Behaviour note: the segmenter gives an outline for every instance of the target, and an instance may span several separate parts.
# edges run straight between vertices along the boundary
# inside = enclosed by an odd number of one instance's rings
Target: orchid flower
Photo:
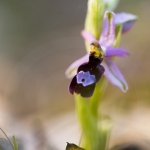
[[[100,45],[97,43],[93,43],[91,44],[92,50],[91,52],[90,50],[89,61],[80,65],[77,70],[77,74],[75,75],[70,83],[69,88],[69,92],[72,94],[77,93],[75,94],[79,94],[83,97],[91,97],[93,94],[96,84],[100,80],[102,76],[105,71],[104,67],[101,65],[100,64],[102,63],[103,59],[102,51]]]
[[[125,49],[121,48],[117,48],[118,42],[120,39],[120,34],[130,30],[134,23],[137,18],[137,17],[131,14],[123,13],[119,13],[115,15],[113,12],[110,12],[106,11],[104,15],[102,32],[98,40],[89,32],[85,30],[82,31],[81,34],[84,39],[89,45],[93,42],[98,42],[102,49],[104,53],[104,59],[102,63],[102,65],[105,69],[104,75],[112,84],[118,87],[124,92],[126,92],[128,89],[128,85],[122,74],[117,66],[114,62],[112,58],[112,57],[116,56],[123,57],[130,55],[129,54]],[[73,63],[72,63],[66,71],[66,75],[68,78],[72,78],[77,72],[77,70],[78,66],[88,61],[89,54],[87,54]]]

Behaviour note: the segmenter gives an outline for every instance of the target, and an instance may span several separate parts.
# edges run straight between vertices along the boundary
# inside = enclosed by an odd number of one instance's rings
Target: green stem
[[[99,105],[101,101],[101,98],[103,94],[107,84],[107,82],[103,76],[102,78],[96,85],[96,87],[93,95],[90,99],[90,109],[93,116],[96,120],[97,122],[98,118],[98,111]]]
[[[13,138],[14,150],[18,150],[18,147],[15,136],[11,137]]]
[[[88,0],[87,11],[87,12],[85,20],[85,30],[89,31],[96,39],[99,39],[102,27],[103,13],[104,9],[104,5],[103,0]],[[89,52],[90,48],[89,44],[86,41],[85,43],[86,51]]]
[[[87,150],[98,150],[100,146],[99,137],[99,133],[97,124],[96,124],[94,119],[91,113],[89,105],[88,100],[84,98],[79,95],[75,95],[76,103],[76,109],[78,118],[80,123],[81,129],[83,133],[82,143],[82,147],[83,147]]]
[[[104,5],[103,0],[88,0],[88,5],[86,17],[85,22],[85,29],[92,33],[95,37],[97,40],[100,36],[102,25],[103,13]]]

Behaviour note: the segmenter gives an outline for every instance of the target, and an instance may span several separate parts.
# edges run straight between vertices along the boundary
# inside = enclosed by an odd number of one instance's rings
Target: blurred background
[[[71,63],[85,54],[84,42],[79,32],[84,28],[84,23],[86,12],[87,0],[62,0],[64,1],[46,0],[22,0],[16,1],[1,1],[0,8],[0,127],[11,137],[14,133],[18,140],[21,150],[64,150],[67,142],[78,144],[80,139],[80,131],[75,112],[75,104],[73,96],[68,93],[68,85],[70,81],[65,76],[65,71]],[[108,87],[105,92],[100,110],[106,115],[110,116],[114,122],[114,126],[111,134],[109,146],[111,148],[118,145],[131,144],[138,144],[150,150],[150,73],[149,69],[150,63],[150,21],[149,17],[150,9],[150,0],[121,0],[115,12],[128,12],[137,15],[139,18],[132,30],[122,36],[120,47],[127,49],[130,53],[130,57],[122,59],[117,58],[116,62],[126,79],[129,85],[129,89],[127,93],[122,93],[119,89],[108,83]],[[7,142],[2,139],[1,144],[10,149]],[[0,137],[5,138],[1,132]]]

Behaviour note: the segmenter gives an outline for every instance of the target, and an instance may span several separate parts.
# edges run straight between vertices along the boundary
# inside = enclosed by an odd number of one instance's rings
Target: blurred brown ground
[[[78,144],[80,136],[80,131],[75,114],[75,105],[73,96],[68,93],[67,89],[69,82],[64,73],[66,69],[72,62],[85,54],[84,43],[80,33],[84,26],[84,22],[86,11],[86,0],[81,1],[79,0],[74,1],[68,0],[58,1],[52,0],[48,1],[32,0],[20,1],[5,1],[1,2],[0,11],[0,108],[1,112],[0,117],[0,125],[10,136],[14,134],[23,141],[27,150],[42,149],[65,149],[66,142],[69,142]],[[150,21],[149,17],[150,9],[150,0],[121,0],[116,12],[123,11],[136,14],[139,18],[133,29],[128,33],[122,36],[121,46],[130,51],[130,57],[122,59],[118,58],[116,62],[124,75],[129,85],[129,89],[127,93],[123,93],[117,88],[110,84],[109,85],[103,97],[101,111],[105,114],[110,115],[114,121],[114,129],[111,136],[110,147],[131,137],[128,133],[134,134],[138,131],[146,138],[150,141],[150,137],[148,136],[150,123],[149,119],[150,114],[149,110],[150,102],[150,74],[149,70],[150,62],[149,58],[150,56]]]

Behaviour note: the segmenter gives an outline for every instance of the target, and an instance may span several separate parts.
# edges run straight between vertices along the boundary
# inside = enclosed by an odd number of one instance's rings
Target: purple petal
[[[124,23],[122,29],[122,33],[125,33],[129,31],[134,25],[135,21],[133,22],[129,21],[131,22]]]
[[[89,32],[85,30],[81,31],[81,34],[85,41],[86,41],[90,44],[93,42],[97,41],[98,42],[94,36]]]
[[[109,81],[114,85],[118,87],[124,92],[126,92],[128,89],[128,85],[120,71],[115,63],[109,58],[105,59],[105,62],[103,62],[103,65],[105,69],[105,73],[104,74]]]
[[[124,57],[129,55],[129,52],[122,48],[108,47],[107,47],[105,51],[104,50],[105,54],[104,53],[105,57],[111,57],[115,56]]]
[[[116,25],[121,24],[123,25],[122,32],[122,33],[126,32],[132,28],[134,24],[137,19],[137,15],[136,17],[135,15],[123,12],[121,13],[117,13],[115,19],[115,23]]]
[[[106,46],[111,46],[113,43],[115,39],[115,27],[114,20],[115,14],[112,12],[110,12],[106,11],[104,16],[103,25],[102,31],[99,43]]]
[[[86,62],[88,62],[88,60],[89,54],[86,54],[86,55],[72,63],[68,68],[65,73],[67,77],[68,78],[72,78],[75,74],[76,76],[77,71],[77,68],[82,64]]]

